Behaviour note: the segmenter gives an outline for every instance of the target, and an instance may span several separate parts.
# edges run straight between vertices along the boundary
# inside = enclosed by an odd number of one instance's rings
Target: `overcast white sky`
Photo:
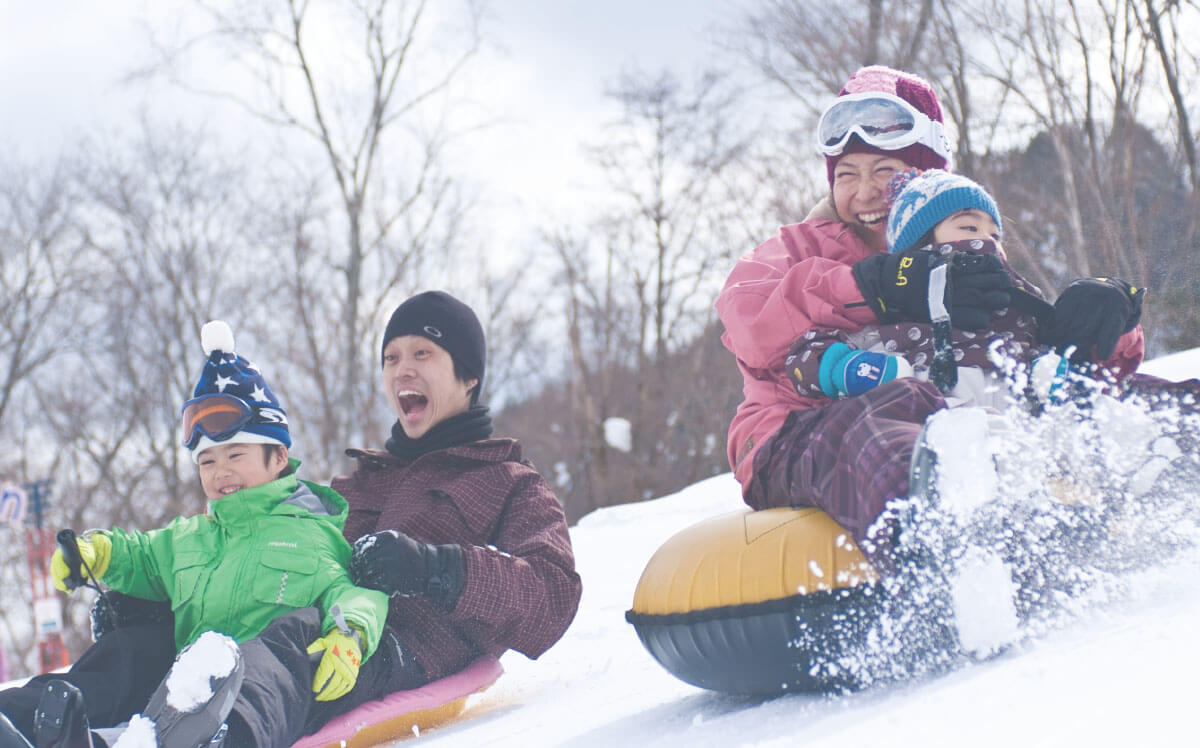
[[[737,17],[750,3],[726,0],[492,0],[490,34],[494,46],[474,69],[479,99],[504,122],[475,138],[465,156],[474,177],[488,187],[502,183],[521,209],[537,213],[562,207],[586,165],[579,147],[614,111],[605,107],[603,87],[631,66],[654,72],[668,67],[683,75],[692,74],[711,54],[711,29]],[[144,88],[121,87],[119,80],[145,48],[145,23],[171,23],[172,0],[0,0],[0,146],[18,159],[56,156],[82,135],[108,131],[129,121],[141,106],[155,110],[155,101],[147,103]]]
[[[737,16],[750,3],[733,0],[496,0],[493,11],[498,21],[497,41],[505,51],[490,57],[482,68],[497,71],[490,86],[480,88],[480,97],[490,101],[493,110],[507,113],[508,121],[473,141],[473,151],[503,184],[510,185],[519,207],[537,216],[547,210],[557,216],[570,211],[572,201],[579,202],[588,167],[580,142],[597,141],[603,124],[613,118],[617,109],[603,97],[603,90],[625,70],[636,68],[653,73],[668,68],[685,77],[699,70],[711,56],[713,28]]]

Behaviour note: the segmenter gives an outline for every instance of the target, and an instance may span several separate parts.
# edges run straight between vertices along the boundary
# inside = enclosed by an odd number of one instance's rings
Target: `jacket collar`
[[[521,461],[521,449],[518,440],[510,438],[492,438],[446,448],[423,454],[410,462],[397,457],[385,450],[350,448],[345,450],[345,455],[357,460],[361,468],[369,469],[400,468],[426,461],[452,463],[458,461],[496,463],[513,461],[517,462]]]
[[[348,509],[345,499],[331,489],[304,481],[300,481],[296,475],[301,461],[289,457],[290,472],[276,480],[236,492],[219,500],[208,502],[207,515],[220,523],[236,523],[250,517],[276,513],[318,516],[323,516],[340,525],[344,522]]]
[[[871,255],[876,253],[864,239],[856,228],[844,222],[838,215],[831,195],[827,195],[818,202],[810,211],[803,222],[816,226],[820,226],[823,231],[839,242],[843,241],[846,234],[852,236],[855,241],[863,245]]]
[[[810,210],[809,214],[805,217],[805,221],[831,221],[842,222],[837,213],[831,195],[826,195]]]

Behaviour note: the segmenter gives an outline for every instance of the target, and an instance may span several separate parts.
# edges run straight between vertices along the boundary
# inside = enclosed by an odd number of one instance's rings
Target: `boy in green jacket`
[[[214,697],[194,707],[195,714],[169,706],[179,699],[164,698],[171,675],[164,678],[144,717],[135,717],[128,730],[153,729],[160,746],[208,745],[228,717],[242,681],[242,659],[236,644],[252,639],[279,616],[314,605],[321,611],[323,635],[308,647],[310,655],[322,654],[314,675],[313,692],[316,700],[334,700],[354,686],[360,664],[377,648],[387,610],[386,594],[353,586],[346,569],[352,550],[341,533],[349,510],[346,501],[333,489],[297,479],[298,460],[288,458],[290,439],[285,412],[255,366],[234,352],[232,332],[224,322],[209,322],[202,330],[202,344],[208,357],[192,398],[183,407],[183,441],[196,464],[208,507],[204,515],[178,518],[162,529],[141,532],[118,529],[92,532],[77,540],[80,555],[94,577],[113,590],[148,600],[170,600],[174,615],[175,645],[181,652],[172,671],[199,669],[222,657],[220,639],[208,635],[184,669],[189,647],[210,631],[226,636],[224,649],[233,655],[228,673],[213,673],[209,685]],[[51,576],[64,592],[68,568],[59,551],[52,560]],[[45,722],[71,723],[71,719],[43,719],[33,718],[39,736]]]

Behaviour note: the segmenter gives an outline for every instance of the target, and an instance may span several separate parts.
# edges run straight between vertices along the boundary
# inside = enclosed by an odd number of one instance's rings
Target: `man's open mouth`
[[[400,407],[403,412],[406,416],[410,416],[419,415],[428,406],[428,399],[424,394],[411,390],[402,390],[397,394]]]

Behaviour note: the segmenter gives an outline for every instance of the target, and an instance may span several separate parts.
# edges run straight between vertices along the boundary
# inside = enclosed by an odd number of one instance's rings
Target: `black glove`
[[[1053,346],[1061,352],[1072,344],[1077,348],[1070,358],[1076,363],[1104,361],[1111,356],[1121,335],[1134,329],[1140,320],[1145,288],[1137,288],[1123,281],[1111,278],[1078,279],[1069,285],[1056,300],[1049,324],[1039,327],[1039,342]]]
[[[359,586],[401,596],[425,595],[445,610],[452,610],[457,603],[465,581],[465,564],[461,547],[456,544],[435,545],[419,542],[403,533],[388,530],[363,536],[355,542],[349,569],[351,580]]]
[[[1012,293],[1015,288],[1012,278],[999,258],[993,255],[984,255],[956,252],[952,255],[950,273],[951,292],[947,302],[953,327],[966,330],[976,330],[988,327],[993,313],[1012,305]]]
[[[853,264],[853,276],[865,299],[881,323],[890,323],[902,321],[929,322],[928,289],[930,269],[938,255],[928,249],[911,249],[900,253],[873,255]],[[1011,302],[1012,280],[997,256],[955,252],[950,259],[948,292],[945,301],[953,326],[962,329],[979,329],[987,327],[992,312],[1008,307]]]
[[[173,625],[174,618],[169,600],[155,601],[139,598],[112,590],[108,590],[101,596],[97,597],[90,611],[90,616],[93,641],[97,640],[103,635],[115,629],[133,625],[158,624],[164,623]]]

